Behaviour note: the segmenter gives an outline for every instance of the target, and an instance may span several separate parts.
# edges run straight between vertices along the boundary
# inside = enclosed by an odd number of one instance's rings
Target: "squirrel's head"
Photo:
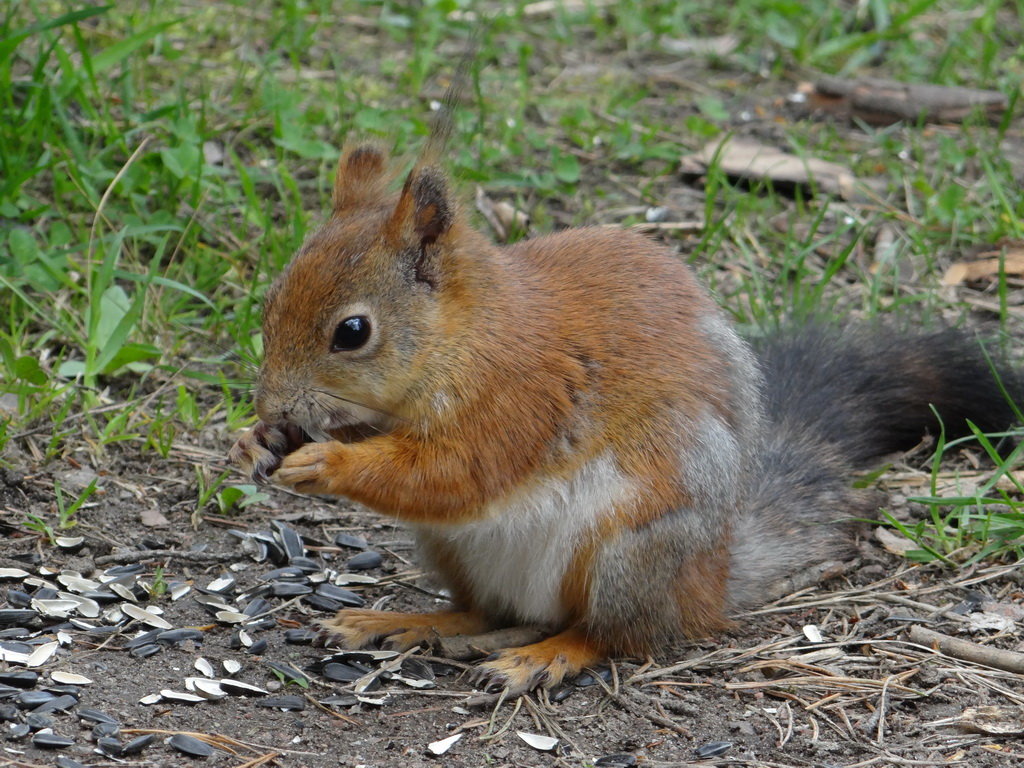
[[[342,152],[334,185],[332,215],[322,227],[309,236],[286,270],[266,293],[263,322],[264,355],[255,396],[257,413],[264,422],[294,424],[316,440],[353,426],[388,430],[413,415],[402,411],[412,396],[424,387],[425,364],[442,332],[441,294],[459,290],[445,270],[456,239],[454,230],[461,227],[445,174],[434,165],[418,165],[408,175],[399,193],[389,191],[393,178],[386,154],[373,145],[357,145]]]

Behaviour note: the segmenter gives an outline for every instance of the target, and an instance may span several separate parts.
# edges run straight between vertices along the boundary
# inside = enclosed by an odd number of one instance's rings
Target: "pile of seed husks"
[[[341,608],[362,606],[365,600],[352,590],[378,581],[364,572],[380,565],[383,558],[361,539],[343,532],[336,537],[334,553],[346,548],[361,550],[338,567],[309,555],[301,536],[285,523],[274,521],[270,531],[232,533],[247,554],[268,568],[252,579],[253,564],[242,561],[206,583],[153,580],[153,568],[140,562],[91,573],[47,568],[36,555],[24,557],[25,566],[0,568],[0,733],[10,754],[30,745],[51,751],[72,748],[77,756],[91,752],[116,759],[162,748],[197,757],[213,755],[216,742],[187,734],[121,734],[130,724],[89,705],[90,678],[75,671],[76,653],[97,648],[122,651],[138,659],[157,655],[172,647],[194,654],[194,675],[183,678],[180,687],[154,690],[141,698],[140,704],[203,706],[229,696],[255,697],[258,705],[288,711],[303,710],[309,701],[337,710],[358,705],[381,705],[388,699],[387,686],[433,687],[435,675],[451,671],[392,651],[351,651],[326,654],[305,670],[268,658],[270,633],[290,644],[310,644],[317,633],[277,619],[292,603],[331,614]],[[253,668],[263,677],[254,683],[238,679],[244,664],[230,657],[217,666],[202,656],[201,648],[210,631],[230,632],[230,647],[258,662],[247,666],[246,675],[253,680]],[[210,615],[202,626],[173,626],[159,604],[192,599]],[[311,680],[343,683],[341,692],[318,698],[309,695]],[[58,755],[56,765],[69,768],[83,764],[65,755]],[[236,577],[243,572],[251,586],[242,590]],[[288,688],[301,693],[280,694]]]

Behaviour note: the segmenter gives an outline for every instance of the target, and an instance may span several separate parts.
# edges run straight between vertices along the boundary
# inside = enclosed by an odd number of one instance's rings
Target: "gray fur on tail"
[[[764,404],[767,428],[740,513],[734,523],[730,589],[730,605],[735,610],[764,600],[771,584],[806,566],[843,556],[851,549],[851,520],[872,516],[877,508],[876,494],[851,488],[850,471],[889,453],[914,447],[926,433],[939,434],[939,425],[930,406],[939,412],[947,437],[969,434],[967,419],[987,432],[1005,430],[1014,420],[1014,411],[1004,396],[978,341],[955,329],[926,334],[898,334],[883,329],[851,331],[825,327],[811,327],[765,339],[755,345],[765,378]],[[1018,375],[1002,366],[998,375],[1006,391],[1015,397],[1022,389]]]

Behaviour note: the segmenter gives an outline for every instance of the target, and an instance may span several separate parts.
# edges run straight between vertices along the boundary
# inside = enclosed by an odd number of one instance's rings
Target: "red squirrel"
[[[611,656],[648,654],[673,638],[706,636],[729,627],[731,613],[765,600],[772,584],[801,568],[842,555],[851,545],[850,519],[870,514],[869,497],[849,486],[849,470],[883,454],[913,445],[936,424],[930,404],[940,412],[947,434],[965,433],[965,418],[988,430],[1009,425],[1013,414],[976,343],[956,331],[909,335],[816,327],[775,335],[753,346],[740,337],[693,273],[669,248],[635,232],[600,228],[572,229],[499,247],[473,228],[434,157],[421,158],[397,191],[387,154],[373,144],[345,148],[338,165],[330,217],[306,242],[266,294],[263,322],[264,355],[254,396],[260,422],[234,445],[230,457],[248,473],[307,493],[343,496],[408,524],[427,565],[451,592],[452,609],[428,614],[344,609],[324,625],[330,641],[355,649],[380,641],[401,650],[434,638],[520,624],[545,626],[551,635],[536,644],[503,650],[477,667],[483,687],[519,691],[553,684]]]

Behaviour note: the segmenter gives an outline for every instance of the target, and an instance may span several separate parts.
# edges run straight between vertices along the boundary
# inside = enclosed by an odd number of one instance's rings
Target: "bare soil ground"
[[[353,689],[310,671],[308,688],[280,679],[268,661],[308,671],[328,651],[285,641],[285,630],[312,626],[327,615],[294,598],[267,596],[270,620],[249,631],[250,641],[267,641],[258,655],[239,646],[237,625],[220,623],[195,599],[215,578],[229,573],[237,582],[222,601],[244,609],[245,597],[276,564],[256,561],[235,532],[272,531],[268,519],[281,520],[303,535],[308,553],[322,567],[341,572],[357,550],[333,545],[338,532],[364,537],[384,561],[368,572],[378,583],[354,588],[372,605],[429,610],[440,599],[412,561],[411,542],[403,531],[363,509],[271,490],[268,503],[230,520],[207,514],[196,528],[188,520],[193,461],[216,461],[211,440],[169,461],[140,461],[114,452],[98,477],[106,493],[79,514],[86,545],[72,554],[44,544],[21,527],[22,513],[49,513],[54,479],[71,491],[93,475],[64,463],[30,475],[7,470],[0,488],[6,535],[0,546],[0,566],[21,568],[54,583],[67,570],[94,576],[114,563],[145,563],[140,579],[152,583],[154,565],[161,564],[166,582],[189,582],[193,591],[179,599],[142,599],[139,605],[159,605],[171,626],[201,628],[199,639],[160,645],[161,651],[142,659],[131,655],[127,643],[146,628],[134,621],[114,634],[97,634],[55,619],[29,620],[30,642],[53,640],[60,628],[65,642],[41,668],[35,691],[51,686],[54,671],[73,671],[94,681],[77,689],[78,704],[51,716],[55,733],[75,739],[73,747],[44,751],[23,740],[6,740],[0,765],[54,765],[59,755],[90,765],[113,765],[115,760],[94,753],[89,723],[80,719],[82,709],[99,709],[120,721],[122,744],[145,732],[158,734],[157,742],[118,764],[167,766],[202,759],[224,765],[365,766],[530,766],[603,764],[678,765],[999,765],[1019,753],[1015,742],[963,730],[973,707],[1021,705],[1024,677],[950,657],[908,640],[908,628],[919,625],[1002,649],[1021,651],[1020,639],[982,619],[1020,618],[1020,573],[1013,567],[990,565],[956,573],[908,565],[866,537],[858,561],[840,578],[821,588],[810,587],[738,620],[730,635],[665,649],[654,658],[618,660],[597,685],[569,685],[555,694],[467,708],[467,698],[481,698],[461,678],[462,665],[430,660],[436,683],[423,691],[392,679],[366,694],[367,703],[327,698]],[[299,695],[305,708],[288,712],[261,706],[266,697],[231,695],[217,701],[139,703],[143,697],[166,689],[183,691],[199,657],[209,660],[222,678],[226,659],[242,664],[235,678],[277,695]],[[921,458],[891,473],[891,502],[900,509],[902,495],[927,482]],[[210,758],[187,758],[162,742],[170,733],[197,733],[219,748]],[[559,743],[548,753],[525,744],[517,731],[555,736]],[[440,758],[428,755],[428,744],[459,733],[465,735]],[[167,516],[170,526],[145,527],[140,516],[156,508]],[[25,590],[24,577],[5,580],[0,592],[13,605],[12,590]],[[138,552],[147,548],[180,550],[181,556],[148,557]],[[102,627],[103,618],[83,620]]]

